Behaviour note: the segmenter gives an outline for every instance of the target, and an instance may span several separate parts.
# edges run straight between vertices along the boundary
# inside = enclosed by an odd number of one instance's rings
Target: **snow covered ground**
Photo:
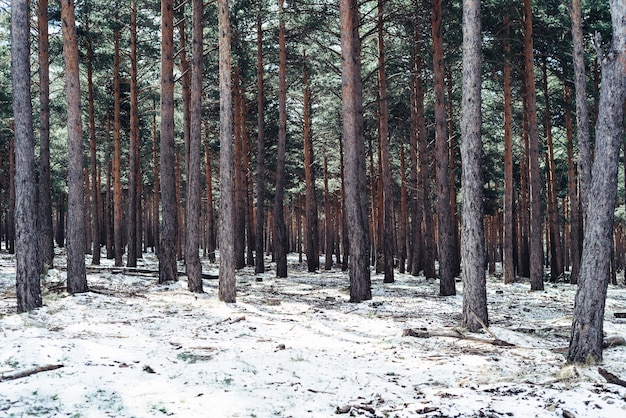
[[[529,292],[528,282],[504,286],[496,277],[488,279],[490,332],[514,347],[492,345],[493,336],[487,333],[471,334],[472,340],[447,337],[417,338],[403,335],[404,329],[452,330],[460,324],[462,285],[457,282],[458,296],[439,298],[437,281],[397,274],[395,284],[382,284],[382,276],[373,276],[373,300],[359,304],[348,303],[348,276],[339,269],[312,274],[290,258],[289,279],[276,279],[273,264],[263,276],[246,269],[237,273],[238,303],[228,305],[217,301],[217,280],[204,280],[206,294],[190,294],[183,276],[179,282],[159,286],[154,275],[127,275],[107,270],[87,275],[92,292],[69,297],[62,288],[65,272],[52,269],[45,280],[44,307],[27,314],[15,314],[15,259],[4,253],[0,255],[0,379],[40,366],[59,365],[63,367],[0,383],[0,417],[160,417],[328,417],[343,413],[347,416],[384,417],[428,416],[433,417],[626,417],[626,388],[606,382],[596,367],[567,366],[564,356],[568,341],[575,288],[567,284],[547,284],[544,292]],[[626,312],[626,287],[610,286],[605,321],[606,336],[626,336],[626,319],[615,318],[614,312]],[[626,380],[626,346],[605,349],[603,368]],[[156,259],[146,254],[141,266],[156,270]],[[204,264],[204,271],[216,273],[216,265]]]

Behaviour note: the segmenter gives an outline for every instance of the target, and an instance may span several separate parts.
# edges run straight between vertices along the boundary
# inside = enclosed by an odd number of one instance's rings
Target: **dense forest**
[[[609,281],[617,283],[626,270],[626,163],[623,128],[626,33],[624,0],[453,1],[447,0],[234,1],[74,0],[32,2],[0,1],[0,233],[7,252],[18,252],[18,288],[32,296],[19,310],[29,310],[41,303],[37,285],[20,274],[20,258],[39,272],[54,265],[53,245],[67,248],[69,293],[86,292],[84,253],[97,265],[101,255],[132,268],[147,251],[159,255],[159,284],[176,279],[183,260],[191,292],[202,292],[201,257],[220,265],[220,300],[235,302],[235,270],[248,266],[265,271],[263,254],[272,255],[278,277],[288,277],[287,252],[298,253],[311,272],[340,266],[350,272],[350,300],[356,302],[371,299],[370,268],[392,283],[395,271],[439,279],[441,296],[454,295],[456,278],[462,277],[465,293],[463,324],[474,331],[488,324],[484,274],[501,274],[505,284],[529,277],[532,290],[542,290],[545,281],[566,281],[579,286],[569,357],[573,361],[601,360],[603,301]],[[29,241],[23,241],[28,229],[35,231]]]

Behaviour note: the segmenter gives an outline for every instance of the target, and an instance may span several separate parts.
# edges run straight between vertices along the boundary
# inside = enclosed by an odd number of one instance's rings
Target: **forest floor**
[[[381,275],[373,275],[373,300],[358,304],[349,304],[347,274],[338,270],[307,273],[305,266],[290,258],[289,278],[277,280],[273,264],[262,276],[247,268],[237,273],[238,303],[225,305],[217,300],[217,280],[204,280],[205,294],[188,293],[185,279],[158,286],[155,274],[124,274],[111,269],[111,260],[103,260],[103,270],[87,274],[91,292],[70,297],[64,289],[65,272],[52,268],[44,282],[44,307],[29,313],[15,314],[15,259],[3,252],[0,256],[0,417],[149,417],[154,416],[209,417],[328,417],[336,415],[371,417],[626,417],[626,387],[608,383],[595,366],[571,366],[565,362],[575,287],[564,283],[546,283],[546,291],[530,292],[527,281],[504,286],[498,277],[488,277],[490,333],[469,334],[459,329],[463,287],[457,282],[457,297],[438,297],[438,281],[397,273],[395,283],[383,284]],[[606,336],[626,336],[626,321],[613,314],[626,311],[626,288],[620,284],[609,288],[605,320]],[[602,368],[626,380],[626,346],[606,348]],[[403,335],[406,329],[429,331],[429,339]],[[156,270],[156,258],[146,255],[140,266]],[[204,264],[204,272],[217,274],[215,265]],[[508,346],[493,344],[495,338],[513,345]],[[63,265],[64,255],[58,253],[57,264]]]

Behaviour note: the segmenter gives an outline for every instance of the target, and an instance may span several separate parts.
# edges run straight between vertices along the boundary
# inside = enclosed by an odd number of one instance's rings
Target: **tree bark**
[[[548,202],[550,241],[550,265],[551,271],[550,280],[556,282],[564,273],[560,230],[556,183],[556,172],[554,156],[554,145],[553,145],[551,113],[548,85],[547,61],[544,57],[543,66],[543,85],[545,105],[545,131],[548,148],[547,158],[548,166]]]
[[[177,270],[178,214],[176,196],[175,158],[174,135],[174,77],[173,73],[174,65],[173,22],[174,18],[173,7],[173,0],[161,0],[162,21],[161,70],[161,128],[160,151],[160,178],[162,213],[162,227],[158,253],[159,263],[159,283],[177,280]]]
[[[581,242],[581,232],[580,209],[575,172],[573,145],[573,131],[571,114],[569,109],[569,105],[571,101],[571,88],[565,86],[565,118],[567,145],[568,167],[568,188],[569,210],[569,239],[565,241],[570,243],[570,263],[571,267],[570,274],[570,284],[577,284],[580,268]]]
[[[86,45],[88,104],[89,132],[90,156],[91,191],[91,204],[92,208],[91,212],[92,250],[92,265],[100,265],[100,245],[101,241],[100,234],[100,208],[98,204],[100,197],[100,186],[97,175],[97,144],[95,120],[95,111],[93,77],[93,50],[91,38],[87,37]],[[86,29],[89,33],[90,27],[89,22],[86,22]]]
[[[192,7],[193,34],[192,41],[191,104],[191,116],[188,169],[186,197],[186,248],[185,255],[186,271],[188,278],[188,287],[191,292],[203,293],[203,286],[201,274],[202,270],[199,257],[200,235],[200,217],[201,211],[200,192],[200,181],[201,165],[200,158],[201,152],[202,91],[203,25],[203,0],[193,0]]]
[[[354,303],[372,299],[369,263],[370,257],[369,251],[370,245],[368,226],[364,141],[360,49],[360,40],[358,32],[358,8],[355,0],[340,0],[340,20],[342,67],[342,99],[343,133],[345,156],[346,200],[346,210],[348,226],[350,247],[350,301]]]
[[[569,349],[567,357],[570,362],[583,363],[602,362],[603,323],[606,297],[610,274],[609,273],[611,258],[614,211],[617,193],[617,178],[626,94],[626,21],[625,17],[626,5],[625,0],[610,0],[613,29],[613,39],[609,50],[601,57],[602,77],[598,118],[596,126],[595,158],[592,169],[592,180],[591,184],[579,281],[574,308]]]
[[[379,138],[381,146],[381,152],[379,158],[381,158],[383,203],[382,208],[383,225],[382,232],[383,240],[382,240],[384,263],[384,283],[390,283],[394,282],[394,246],[393,195],[393,186],[389,148],[388,112],[387,89],[387,79],[385,71],[385,52],[383,31],[384,29],[384,15],[383,0],[378,0],[377,40],[378,42],[378,87],[379,113],[378,118]]]
[[[306,253],[308,272],[315,272],[320,266],[319,260],[318,235],[318,222],[317,195],[315,185],[314,152],[312,138],[312,114],[311,91],[309,83],[309,72],[307,66],[305,54],[304,58],[303,73],[304,94],[303,98],[304,106],[303,112],[304,126],[303,134],[304,162],[306,193],[305,191],[305,216],[306,220],[305,239],[305,251]]]
[[[528,178],[530,190],[530,235],[529,239],[530,261],[530,274],[531,290],[543,290],[543,255],[542,232],[541,193],[541,185],[539,161],[539,141],[534,73],[533,37],[531,0],[524,0],[524,47],[525,81],[529,143],[528,168]]]
[[[138,239],[136,226],[140,215],[137,210],[137,202],[141,199],[137,192],[140,180],[138,176],[139,150],[139,108],[137,71],[137,0],[133,0],[131,4],[130,47],[130,139],[128,197],[128,243],[127,266],[132,267],[136,267],[138,258],[137,243]]]
[[[220,121],[220,202],[219,235],[220,262],[219,269],[219,284],[218,295],[220,300],[229,303],[236,303],[236,295],[234,236],[234,191],[233,176],[234,172],[233,151],[233,118],[232,95],[231,62],[231,40],[230,17],[228,0],[218,0],[218,25],[219,35],[218,39],[219,59]]]
[[[578,148],[579,152],[578,161],[578,167],[580,187],[580,195],[582,210],[582,215],[581,219],[584,227],[587,211],[589,191],[591,184],[591,168],[592,162],[590,138],[589,117],[587,94],[587,87],[585,71],[584,52],[581,9],[581,0],[572,0],[570,10],[572,29],[573,63],[576,100],[576,112]]]
[[[122,260],[124,251],[124,239],[123,235],[124,229],[124,217],[122,203],[121,162],[121,109],[120,76],[120,28],[114,29],[114,58],[113,81],[114,108],[113,115],[113,140],[114,144],[113,167],[113,217],[114,239],[115,266],[122,266],[123,262]]]
[[[483,188],[481,124],[482,120],[481,107],[481,23],[480,0],[463,0],[463,63],[461,125],[462,183],[463,190],[462,215],[462,256],[462,277],[464,286],[462,324],[473,332],[488,324],[485,266],[485,237],[483,219]]]
[[[50,84],[49,67],[48,10],[48,0],[38,0],[38,34],[39,56],[39,88],[40,110],[39,145],[40,150],[39,161],[39,221],[38,226],[40,233],[40,261],[43,267],[53,267],[54,249],[52,218],[51,175],[50,156],[50,100],[49,95]]]
[[[16,203],[15,208],[16,248],[16,288],[18,312],[26,312],[42,306],[41,286],[39,277],[41,266],[39,261],[40,253],[38,249],[39,236],[37,230],[37,198],[35,180],[34,134],[33,129],[30,78],[30,45],[29,0],[11,0],[11,74],[13,94],[14,136],[14,147],[16,171],[15,182]]]
[[[262,16],[262,2],[260,2],[259,10],[257,16],[257,180],[257,203],[256,207],[255,248],[255,273],[258,274],[265,272],[264,257],[264,233],[265,211],[265,134],[264,111],[264,90],[263,47]]]
[[[514,235],[514,223],[513,208],[514,204],[513,173],[513,149],[512,126],[512,104],[511,81],[511,67],[510,28],[510,20],[508,12],[504,15],[504,51],[505,59],[503,72],[504,86],[504,141],[505,145],[504,162],[505,167],[504,180],[503,235],[503,280],[506,285],[515,282],[515,275],[513,255]]]
[[[215,256],[216,245],[215,228],[215,218],[213,202],[212,175],[210,145],[207,140],[205,144],[205,167],[206,189],[206,198],[207,200],[205,213],[206,217],[206,226],[207,234],[205,246],[210,263],[214,263],[216,259]]]
[[[278,94],[279,108],[279,121],[276,175],[276,183],[274,207],[274,250],[276,261],[276,277],[287,277],[287,244],[286,227],[284,217],[284,204],[285,160],[287,134],[286,129],[287,118],[286,103],[286,35],[283,5],[283,0],[279,0],[279,77],[279,90]]]
[[[325,218],[324,223],[324,239],[325,247],[324,245],[325,260],[324,269],[329,271],[332,267],[333,239],[332,217],[331,208],[331,199],[329,191],[329,185],[328,164],[327,157],[325,154],[324,159],[324,214]]]
[[[80,293],[88,291],[86,276],[84,251],[85,245],[83,206],[84,199],[83,156],[83,137],[81,115],[81,97],[79,80],[78,51],[74,6],[74,0],[61,0],[61,14],[63,38],[63,52],[65,63],[66,91],[68,127],[68,180],[67,263],[67,291],[71,294]]]
[[[432,15],[433,61],[434,68],[435,116],[436,170],[438,230],[440,296],[456,295],[455,282],[452,265],[454,255],[452,227],[452,219],[450,207],[449,172],[449,159],[448,140],[446,130],[446,110],[445,105],[442,18],[442,0],[433,0]]]

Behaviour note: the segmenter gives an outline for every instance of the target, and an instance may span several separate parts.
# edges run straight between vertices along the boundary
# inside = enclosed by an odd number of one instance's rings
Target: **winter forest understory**
[[[1,386],[19,383],[0,395],[0,414],[68,414],[140,416],[155,414],[203,415],[209,407],[224,416],[325,416],[333,412],[392,417],[418,413],[439,416],[541,416],[618,416],[625,408],[624,336],[626,256],[626,144],[623,127],[626,104],[626,0],[364,0],[360,1],[174,0],[0,0],[0,289],[2,293],[0,331],[13,347],[0,351]],[[52,382],[57,379],[77,390],[61,393]],[[172,386],[166,398],[153,385]],[[85,378],[106,382],[88,388]]]

